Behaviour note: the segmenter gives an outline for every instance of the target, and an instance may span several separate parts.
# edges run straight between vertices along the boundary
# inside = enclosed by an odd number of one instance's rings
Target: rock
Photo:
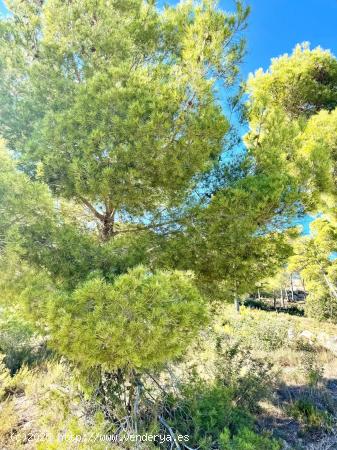
[[[315,339],[315,335],[311,332],[309,330],[305,330],[300,333],[299,337],[301,337],[307,340],[312,344]]]
[[[337,355],[337,336],[329,336],[326,332],[322,332],[317,335],[317,340],[320,345],[330,351],[334,354]]]
[[[293,328],[289,328],[287,334],[288,334],[288,338],[289,340],[293,340],[296,336],[295,330]]]

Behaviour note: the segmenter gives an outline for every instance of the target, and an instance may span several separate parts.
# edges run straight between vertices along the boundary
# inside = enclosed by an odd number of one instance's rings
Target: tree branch
[[[96,218],[97,218],[101,221],[103,221],[105,217],[102,213],[99,213],[91,203],[87,200],[81,196],[78,196],[78,197],[83,204],[94,214]]]

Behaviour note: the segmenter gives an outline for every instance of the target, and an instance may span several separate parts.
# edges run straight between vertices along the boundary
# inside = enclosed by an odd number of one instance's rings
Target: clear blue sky
[[[312,47],[319,45],[324,48],[329,49],[337,56],[337,0],[251,0],[250,4],[252,9],[247,32],[248,50],[244,67],[244,73],[253,71],[259,67],[268,68],[271,58],[291,51],[296,44],[306,41],[310,42]],[[222,5],[226,5],[229,1],[223,0]]]
[[[330,50],[337,55],[337,0],[246,0],[247,4],[251,6],[251,13],[247,33],[248,51],[242,73],[246,75],[260,67],[267,68],[271,58],[291,51],[297,43],[309,41],[313,47],[319,45]],[[233,10],[234,0],[220,0],[220,6],[225,10]],[[160,0],[159,4],[169,3],[176,4],[177,0],[164,1]]]

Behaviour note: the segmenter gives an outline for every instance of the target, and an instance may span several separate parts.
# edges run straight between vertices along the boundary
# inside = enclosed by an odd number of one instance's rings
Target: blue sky
[[[297,43],[309,41],[312,47],[319,45],[337,54],[337,0],[245,0],[251,7],[251,14],[249,20],[249,26],[246,34],[248,46],[248,51],[243,69],[244,76],[260,67],[267,68],[270,63],[270,59],[284,53],[289,53]],[[225,10],[233,10],[234,0],[220,0],[220,6]],[[160,0],[159,4],[169,3],[176,4],[178,0]]]

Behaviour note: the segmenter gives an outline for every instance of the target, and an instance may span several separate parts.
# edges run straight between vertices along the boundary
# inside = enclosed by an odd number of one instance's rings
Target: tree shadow
[[[273,437],[281,439],[288,444],[286,448],[297,449],[337,449],[337,438],[336,434],[337,414],[337,379],[324,379],[320,385],[315,387],[307,385],[283,385],[278,387],[274,394],[270,404],[262,408],[262,412],[258,420],[258,424],[261,431],[267,431],[272,433]],[[322,442],[328,443],[323,445]]]

